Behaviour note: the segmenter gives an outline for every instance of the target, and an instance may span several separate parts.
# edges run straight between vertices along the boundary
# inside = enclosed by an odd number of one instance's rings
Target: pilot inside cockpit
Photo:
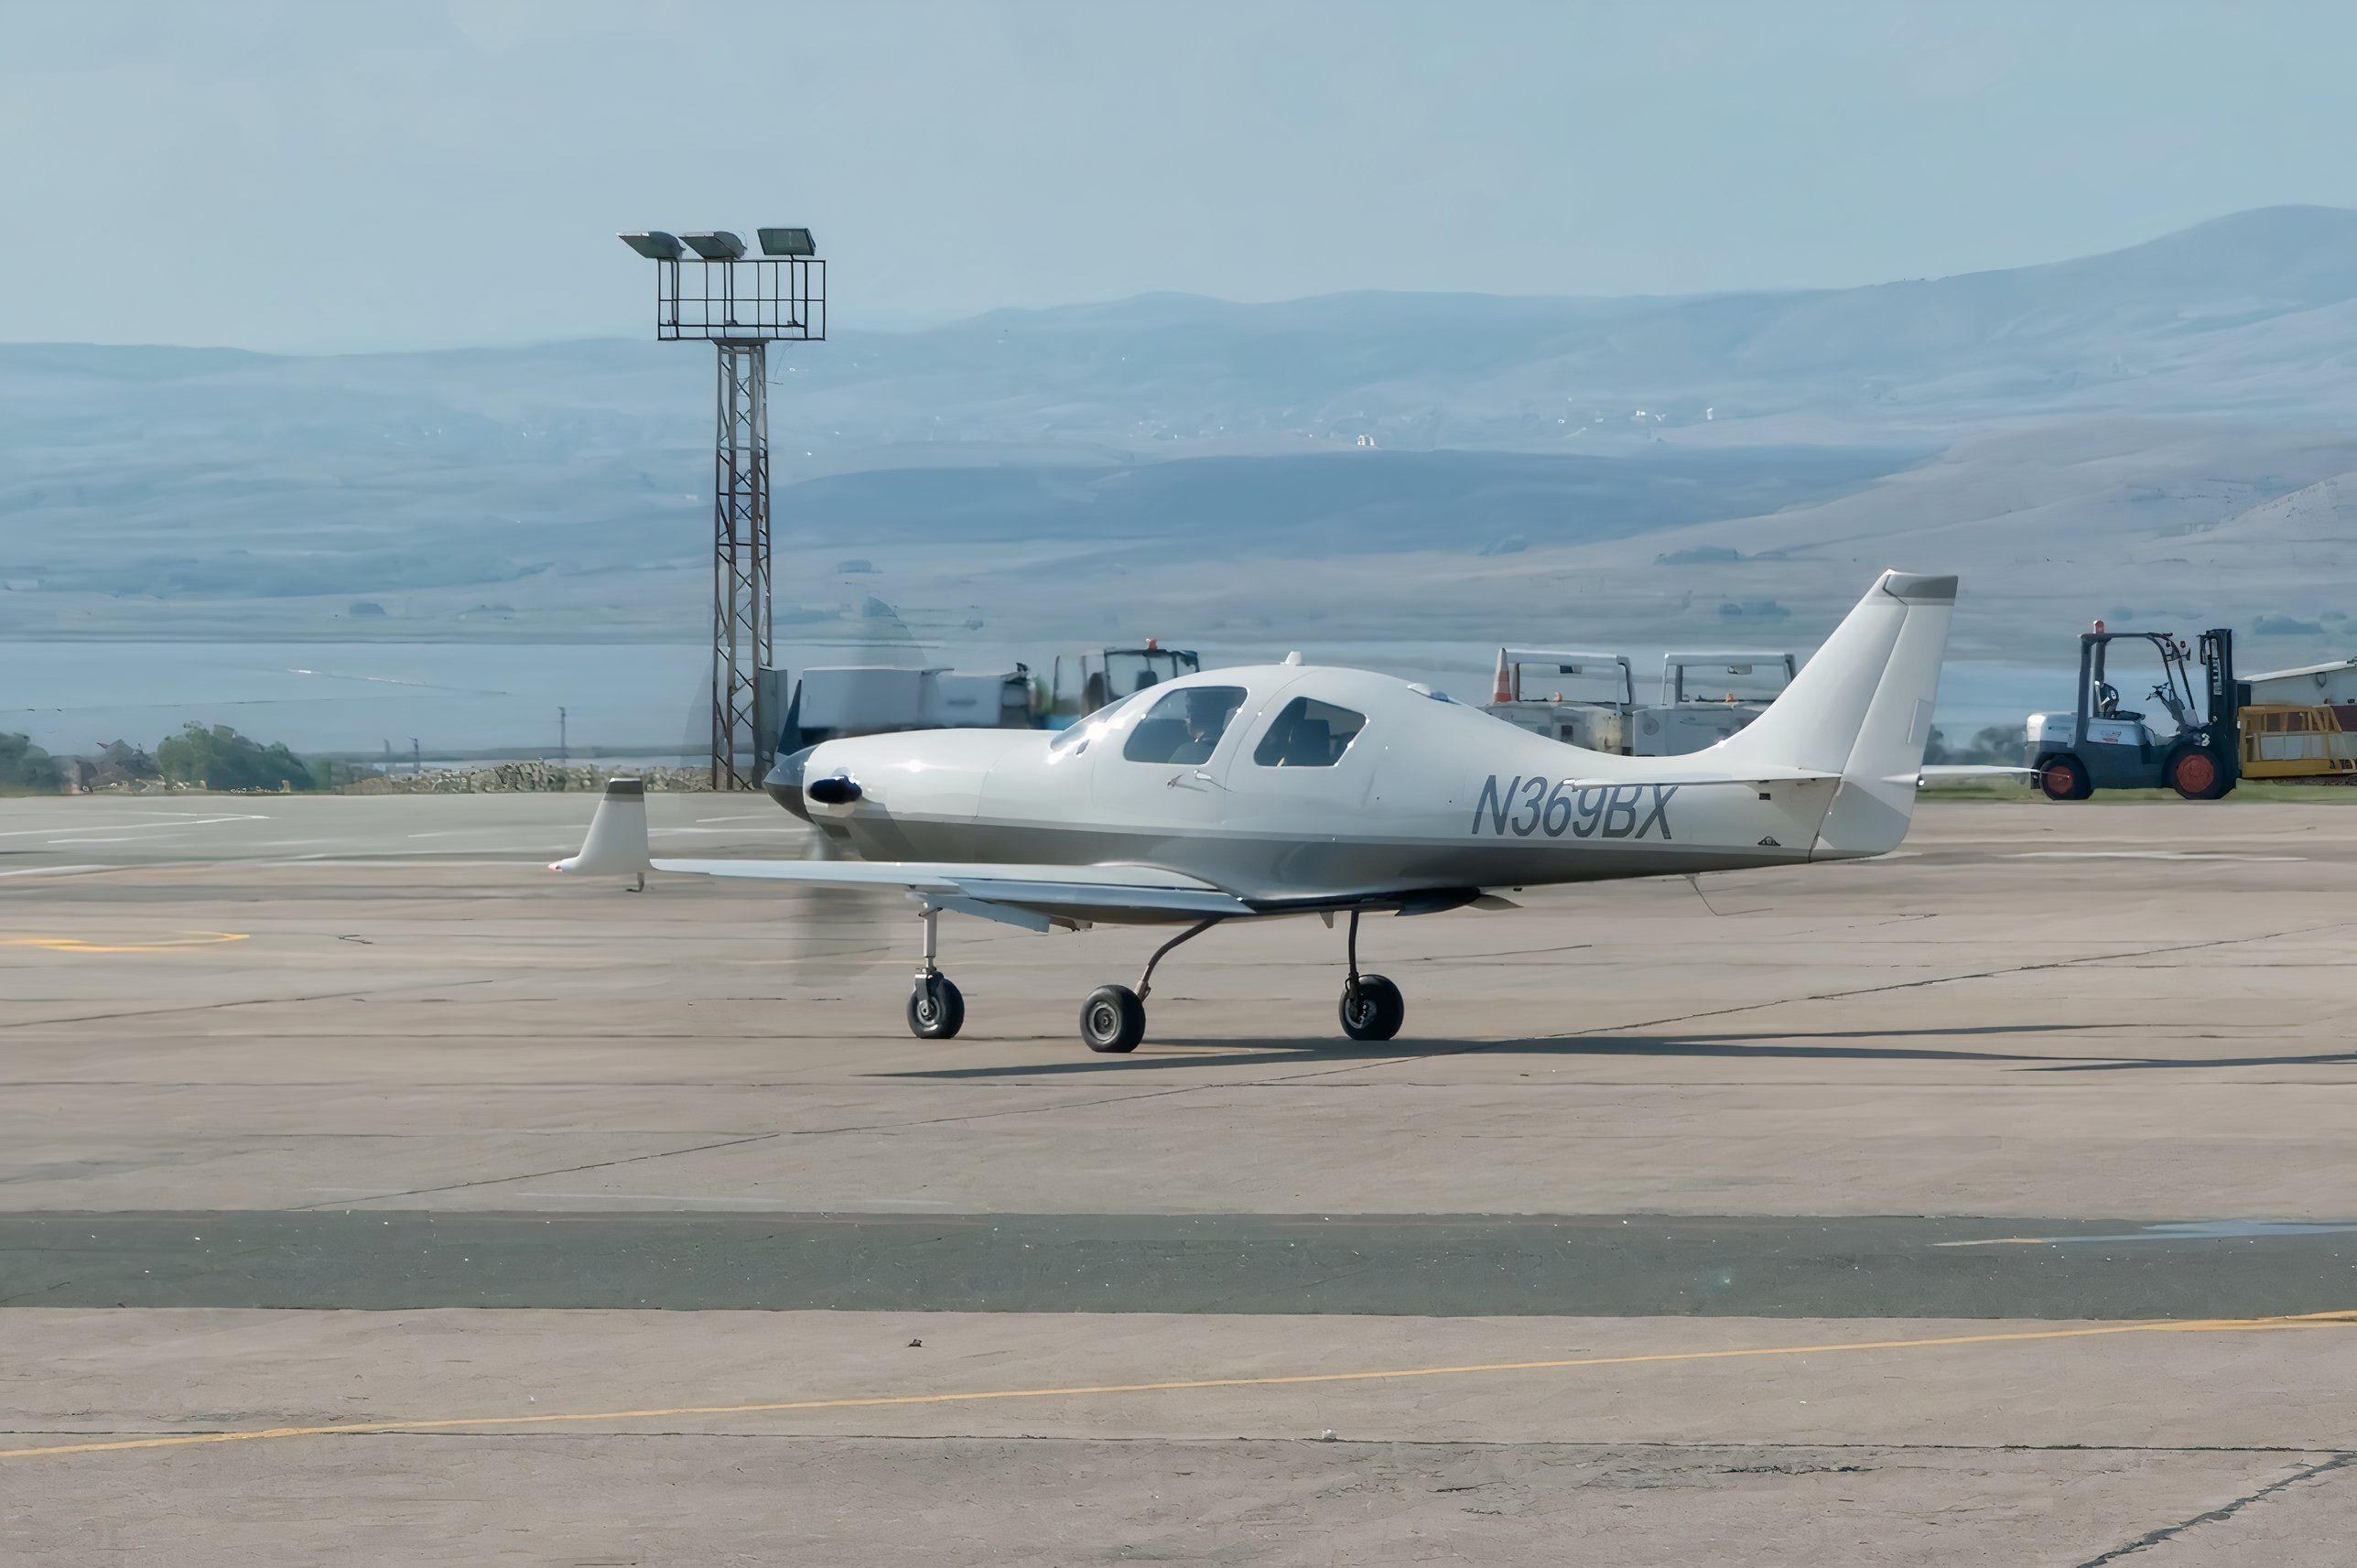
[[[1167,760],[1172,763],[1195,765],[1208,761],[1242,698],[1242,692],[1231,687],[1204,687],[1188,691],[1185,719],[1187,733]]]

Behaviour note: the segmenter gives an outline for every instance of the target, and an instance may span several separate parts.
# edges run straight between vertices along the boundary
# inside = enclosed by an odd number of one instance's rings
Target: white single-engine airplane
[[[1357,969],[1359,915],[1512,906],[1487,890],[1873,857],[1898,847],[1910,821],[1955,595],[1955,578],[1886,572],[1768,709],[1747,728],[1703,752],[1625,758],[1571,748],[1404,681],[1359,670],[1285,664],[1202,672],[1142,690],[1058,733],[997,730],[914,732],[829,741],[779,760],[765,789],[820,833],[822,851],[860,857],[793,861],[651,860],[642,783],[611,780],[580,852],[553,870],[643,880],[649,871],[903,891],[921,907],[923,962],[906,1011],[921,1038],[955,1036],[965,1017],[961,992],[935,966],[938,914],[954,911],[1041,931],[1105,923],[1184,925],[1148,961],[1136,987],[1101,986],[1081,1008],[1082,1040],[1095,1052],[1130,1052],[1142,1040],[1151,973],[1173,948],[1222,922],[1314,914],[1350,923],[1340,1022],[1351,1039],[1386,1040],[1401,1028],[1405,1004],[1392,981]]]

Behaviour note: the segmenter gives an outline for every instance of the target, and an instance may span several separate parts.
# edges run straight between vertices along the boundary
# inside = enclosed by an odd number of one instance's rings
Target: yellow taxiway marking
[[[53,951],[89,954],[115,954],[178,951],[249,940],[250,934],[221,932],[200,932],[183,936],[147,942],[94,943],[77,937],[55,935],[0,935],[0,946],[32,947]]]
[[[2079,1327],[1871,1341],[1669,1352],[1400,1368],[920,1394],[860,1396],[744,1403],[589,1411],[419,1419],[193,1433],[1,1450],[0,1461],[277,1439],[858,1409],[1380,1381],[1488,1374],[2037,1342],[2152,1333],[2233,1333],[2357,1325],[2357,1310],[2315,1314],[2242,1319],[2163,1320]]]

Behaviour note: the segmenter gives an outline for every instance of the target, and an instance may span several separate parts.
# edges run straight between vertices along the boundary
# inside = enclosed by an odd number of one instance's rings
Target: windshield
[[[1688,663],[1674,667],[1672,678],[1676,700],[1684,703],[1763,702],[1772,700],[1789,683],[1785,664],[1780,657],[1761,657],[1710,663]]]
[[[1104,659],[1105,696],[1109,701],[1196,672],[1195,656],[1172,650],[1108,650]]]
[[[1618,663],[1592,660],[1570,663],[1524,660],[1516,663],[1515,688],[1521,700],[1592,704],[1623,704],[1631,699],[1628,677]]]
[[[2189,695],[2180,685],[2175,671],[2152,641],[2143,636],[2121,637],[2097,647],[2087,711],[2096,719],[2145,723],[2157,738],[2172,736],[2187,726]]]
[[[1092,742],[1110,732],[1124,720],[1125,715],[1138,705],[1140,698],[1134,696],[1070,725],[1056,734],[1050,743],[1049,751],[1054,754],[1079,754],[1087,751]]]

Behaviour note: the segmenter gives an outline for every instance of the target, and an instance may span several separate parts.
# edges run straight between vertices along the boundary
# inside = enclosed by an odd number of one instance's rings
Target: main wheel
[[[2060,755],[2046,759],[2039,767],[2038,785],[2049,798],[2060,801],[2086,799],[2092,793],[2092,782],[2082,762],[2073,755]]]
[[[965,1005],[959,989],[946,977],[935,975],[923,980],[913,989],[905,1011],[911,1032],[921,1039],[949,1039],[959,1033],[965,1015]]]
[[[1340,1022],[1346,1035],[1355,1040],[1380,1042],[1394,1038],[1404,1022],[1404,999],[1395,984],[1380,975],[1360,975],[1355,986],[1346,984],[1339,1008]]]
[[[1128,1054],[1141,1042],[1145,1027],[1145,1013],[1142,1001],[1131,989],[1116,984],[1100,987],[1090,994],[1080,1010],[1081,1038],[1092,1052],[1106,1054]]]
[[[2174,752],[2169,758],[2164,769],[2165,779],[2180,796],[2191,800],[2219,799],[2225,792],[2225,773],[2214,753],[2203,749],[2189,746]]]

